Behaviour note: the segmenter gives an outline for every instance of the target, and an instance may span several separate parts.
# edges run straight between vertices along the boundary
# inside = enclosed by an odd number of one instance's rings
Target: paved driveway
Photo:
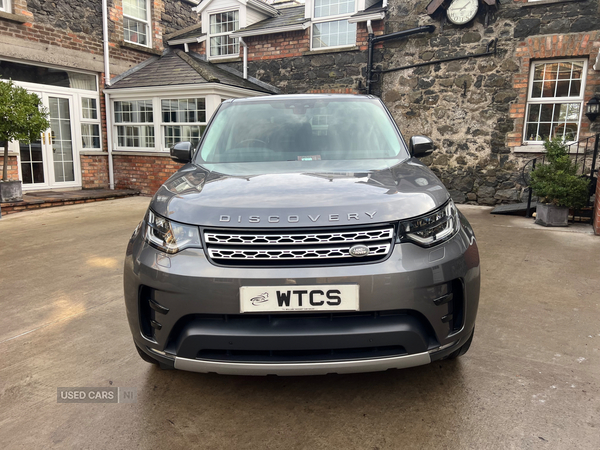
[[[146,208],[149,199],[140,197],[16,214],[0,219],[0,448],[99,448],[322,449],[511,449],[600,449],[600,238],[591,235],[591,227],[571,227],[567,230],[550,230],[532,225],[530,220],[490,215],[487,208],[463,207],[478,236],[482,262],[482,295],[474,343],[467,355],[457,361],[436,363],[428,366],[370,374],[300,378],[267,378],[233,377],[158,370],[139,359],[133,347],[122,301],[121,268],[127,239]],[[137,387],[137,404],[57,404],[57,387],[109,387]]]

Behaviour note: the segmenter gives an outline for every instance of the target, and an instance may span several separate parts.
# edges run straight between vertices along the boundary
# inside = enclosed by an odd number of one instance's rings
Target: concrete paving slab
[[[121,267],[128,238],[148,206],[149,198],[133,198],[20,213],[0,220],[0,436],[1,448],[95,448],[320,449],[596,449],[600,448],[600,238],[592,235],[591,226],[550,229],[534,225],[531,219],[490,215],[491,208],[461,207],[476,230],[482,263],[482,295],[475,338],[469,353],[458,360],[410,369],[367,374],[297,378],[232,377],[160,370],[140,360],[134,349],[122,302]],[[137,388],[136,404],[57,404],[57,387],[107,387],[112,386]]]

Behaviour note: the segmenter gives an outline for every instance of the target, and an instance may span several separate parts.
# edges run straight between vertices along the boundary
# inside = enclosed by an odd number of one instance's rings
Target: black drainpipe
[[[368,53],[366,85],[367,94],[371,94],[372,75],[373,67],[373,47],[376,43],[403,38],[416,34],[426,32],[431,33],[435,31],[435,25],[427,25],[410,29],[375,37],[373,33],[369,33],[368,38]]]

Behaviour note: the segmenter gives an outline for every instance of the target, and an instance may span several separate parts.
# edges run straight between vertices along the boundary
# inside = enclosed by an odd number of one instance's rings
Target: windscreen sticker
[[[321,160],[321,155],[309,155],[307,156],[298,156],[298,160],[301,161],[312,161]]]

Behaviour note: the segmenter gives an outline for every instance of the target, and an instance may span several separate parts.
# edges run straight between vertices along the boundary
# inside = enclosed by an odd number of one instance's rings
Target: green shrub
[[[40,134],[50,126],[48,119],[48,111],[41,103],[39,96],[34,93],[30,93],[24,88],[14,85],[13,81],[9,80],[8,82],[0,81],[0,147],[4,147],[3,173],[2,180],[7,181],[8,143],[14,140],[18,140],[25,143],[40,139]]]
[[[544,146],[547,152],[546,157],[548,163],[537,166],[531,173],[531,187],[542,202],[564,207],[577,208],[585,206],[589,198],[589,180],[577,174],[577,166],[571,159],[567,148],[559,137],[552,140],[546,140]]]

